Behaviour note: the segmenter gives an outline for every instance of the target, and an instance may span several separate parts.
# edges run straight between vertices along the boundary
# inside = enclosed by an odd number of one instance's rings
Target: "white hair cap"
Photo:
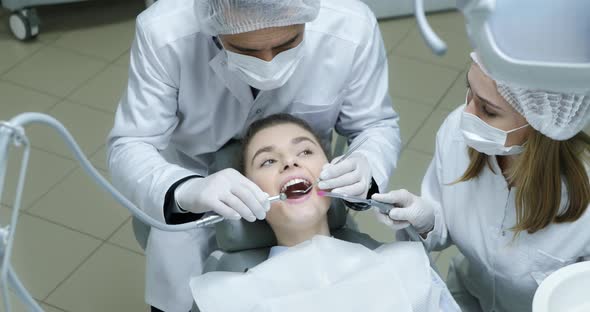
[[[286,26],[306,23],[312,21],[317,17],[320,6],[320,0],[196,0],[196,13],[202,32],[212,35],[229,34],[235,34],[258,30],[264,28]]]
[[[569,139],[578,133],[583,129],[590,119],[590,96],[583,94],[564,93],[535,90],[512,86],[507,82],[495,80],[498,91],[506,101],[512,105],[527,121],[533,128],[552,139],[560,141]],[[482,70],[488,76],[493,79],[488,73],[480,62],[475,52],[470,53],[472,59]]]

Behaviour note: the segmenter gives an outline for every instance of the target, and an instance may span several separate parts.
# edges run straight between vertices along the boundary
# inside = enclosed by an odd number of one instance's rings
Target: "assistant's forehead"
[[[495,88],[495,81],[488,76],[480,67],[476,62],[472,63],[470,68],[468,72],[469,82],[472,83],[476,83],[479,85],[491,87]]]
[[[512,113],[518,115],[518,113],[507,101],[500,93],[498,90],[496,82],[483,71],[478,64],[474,62],[470,68],[468,75],[469,82],[472,88],[476,88],[479,93],[478,95],[482,96],[491,101],[492,103],[501,107],[507,111]]]
[[[468,73],[468,81],[471,87],[477,91],[478,95],[484,98],[489,100],[495,104],[501,104],[504,100],[497,90],[496,84],[494,80],[489,77],[479,66],[477,63],[473,63]]]

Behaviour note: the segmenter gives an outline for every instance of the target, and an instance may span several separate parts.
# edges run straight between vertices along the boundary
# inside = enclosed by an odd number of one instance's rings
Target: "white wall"
[[[414,0],[361,0],[364,2],[371,8],[378,18],[382,18],[398,16],[409,15],[413,13]],[[456,0],[425,0],[425,7],[427,11],[436,11],[454,8],[456,4]]]

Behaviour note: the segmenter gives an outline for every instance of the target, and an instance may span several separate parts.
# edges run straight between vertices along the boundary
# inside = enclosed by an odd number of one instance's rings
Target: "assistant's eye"
[[[492,118],[497,116],[498,115],[488,109],[488,106],[484,104],[483,107],[483,111],[485,115]]]
[[[496,117],[498,115],[497,114],[489,109],[487,104],[485,103],[487,102],[482,101],[482,99],[477,96],[473,96],[473,99],[475,103],[477,108],[486,116],[490,118]]]
[[[272,159],[268,159],[264,161],[260,164],[260,167],[268,167],[272,166],[272,164],[276,163],[276,160]]]

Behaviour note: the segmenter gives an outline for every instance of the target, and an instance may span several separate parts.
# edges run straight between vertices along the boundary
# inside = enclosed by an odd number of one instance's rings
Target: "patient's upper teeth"
[[[281,190],[281,192],[285,191],[287,187],[288,187],[295,184],[303,182],[304,183],[309,184],[309,182],[307,180],[303,179],[295,178],[297,179],[293,179],[284,184],[284,185]]]

